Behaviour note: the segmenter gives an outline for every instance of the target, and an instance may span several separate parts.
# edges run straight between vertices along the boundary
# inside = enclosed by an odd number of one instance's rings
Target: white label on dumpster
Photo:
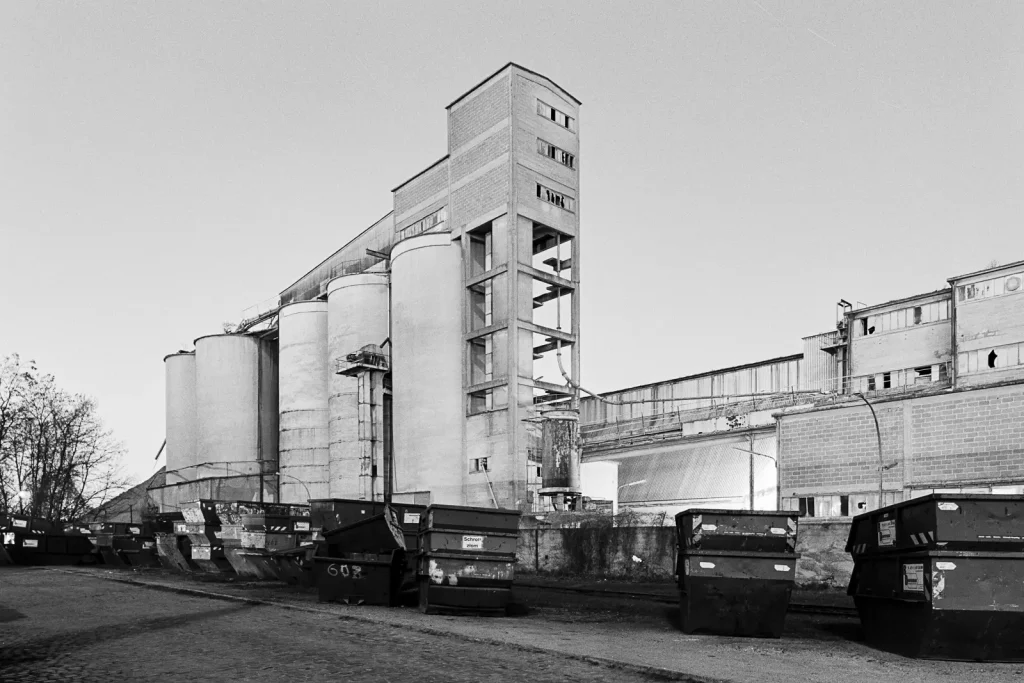
[[[715,564],[711,562],[702,561],[698,563],[702,569],[713,569],[715,568]]]
[[[938,505],[939,510],[946,511],[954,511],[958,510],[958,504],[951,502],[939,502]]]
[[[130,533],[135,534],[137,535],[141,533],[141,531],[139,527],[134,526],[129,528]]]
[[[903,590],[911,592],[924,592],[924,567],[922,563],[903,564]]]
[[[895,530],[896,524],[895,520],[881,520],[878,525],[878,546],[892,546],[895,538]]]
[[[475,550],[483,550],[484,536],[464,536],[462,538],[462,549]]]
[[[790,571],[790,565],[777,564],[775,565],[774,566],[775,570],[781,572],[786,572]]]
[[[27,528],[27,521],[25,520],[14,519],[13,521],[12,519],[13,525],[14,527],[25,528]]]
[[[403,518],[403,524],[418,524],[420,521],[420,513],[415,513],[405,512]]]
[[[775,535],[784,535],[787,533],[786,529],[775,527],[771,527],[770,532]]]
[[[37,539],[25,539],[23,542],[23,547],[30,548],[37,548],[39,543]]]
[[[3,536],[3,545],[13,545],[15,542],[15,537],[14,533],[6,532]]]
[[[701,530],[706,531],[713,532],[717,530],[717,525],[711,524],[702,524],[701,526]]]
[[[302,521],[297,521],[294,523],[295,531],[309,531],[310,527],[310,523]]]
[[[143,544],[143,548],[146,549],[152,549],[156,546],[154,542],[144,542]]]
[[[950,570],[956,570],[956,565],[952,562],[940,561],[935,564],[936,569],[945,571]]]

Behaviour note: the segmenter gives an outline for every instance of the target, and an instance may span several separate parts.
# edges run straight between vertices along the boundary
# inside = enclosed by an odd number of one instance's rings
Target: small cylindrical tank
[[[218,334],[196,339],[196,397],[198,432],[196,478],[229,477],[275,472],[277,467],[278,423],[277,342],[264,341],[253,335],[237,334]]]
[[[337,374],[337,362],[369,344],[382,345],[389,337],[389,285],[387,272],[365,272],[337,277],[327,284],[328,325],[329,407],[329,447],[330,497],[355,499],[372,497],[360,487],[361,456],[363,452],[360,442],[358,378]],[[373,497],[383,497],[384,472],[380,472],[374,484]]]
[[[165,434],[166,480],[168,484],[190,481],[195,478],[194,468],[197,461],[196,362],[195,353],[176,353],[165,356]]]
[[[321,301],[307,301],[286,305],[279,310],[279,449],[280,501],[287,503],[305,503],[310,499],[329,498],[328,375],[327,329],[328,303]]]
[[[447,233],[428,233],[402,240],[392,249],[392,362],[394,441],[394,492],[407,499],[418,493],[414,500],[445,504],[463,504],[464,484],[468,466],[462,449],[466,406],[463,388],[463,360],[464,350],[462,305],[465,295],[460,245]]]
[[[541,450],[542,474],[541,495],[551,495],[562,494],[576,496],[581,494],[579,433],[579,412],[572,410],[550,410],[541,415],[542,439]]]

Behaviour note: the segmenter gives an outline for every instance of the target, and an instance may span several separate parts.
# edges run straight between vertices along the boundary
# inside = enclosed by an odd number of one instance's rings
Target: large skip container
[[[511,596],[520,512],[509,510],[441,505],[432,505],[427,508],[420,521],[419,553],[417,563],[420,610],[426,613],[448,612],[504,615]]]
[[[935,659],[1024,661],[1024,562],[1021,535],[1024,529],[1024,496],[932,494],[860,515],[853,520],[847,548],[856,562],[848,590],[857,607],[866,641],[877,648],[913,657]]]
[[[347,553],[340,557],[316,556],[314,562],[319,602],[344,602],[348,604],[394,606],[398,604],[402,574],[404,550],[397,549],[387,553]]]
[[[701,632],[722,635],[780,638],[783,630],[785,618],[795,581],[796,561],[797,515],[781,511],[758,511],[690,509],[676,515],[679,550],[677,569],[680,592],[680,617],[682,630],[687,633]]]

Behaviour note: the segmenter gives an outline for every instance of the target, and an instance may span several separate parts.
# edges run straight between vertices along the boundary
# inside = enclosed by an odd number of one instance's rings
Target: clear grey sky
[[[801,351],[800,337],[833,328],[836,299],[874,303],[940,288],[953,275],[1024,258],[1024,2],[778,2],[548,2],[5,2],[0,10],[0,351],[33,358],[68,388],[96,396],[105,421],[128,446],[131,473],[147,476],[164,433],[163,356],[241,316],[242,309],[279,291],[391,208],[391,188],[442,156],[446,150],[445,105],[510,59],[550,77],[582,100],[583,381],[593,389],[607,390]]]

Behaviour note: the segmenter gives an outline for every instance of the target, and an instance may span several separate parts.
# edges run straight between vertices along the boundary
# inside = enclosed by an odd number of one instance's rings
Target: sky
[[[242,317],[242,310],[277,293],[391,209],[390,188],[436,161],[446,150],[445,105],[510,60],[544,74],[582,100],[580,169],[582,384],[599,392],[801,352],[801,337],[834,328],[836,300],[875,304],[945,287],[947,277],[1024,259],[1024,2],[754,2],[671,2],[86,2],[0,3],[0,353],[32,358],[67,389],[96,397],[101,416],[127,449],[126,470],[139,480],[151,474],[164,431],[164,357]]]

